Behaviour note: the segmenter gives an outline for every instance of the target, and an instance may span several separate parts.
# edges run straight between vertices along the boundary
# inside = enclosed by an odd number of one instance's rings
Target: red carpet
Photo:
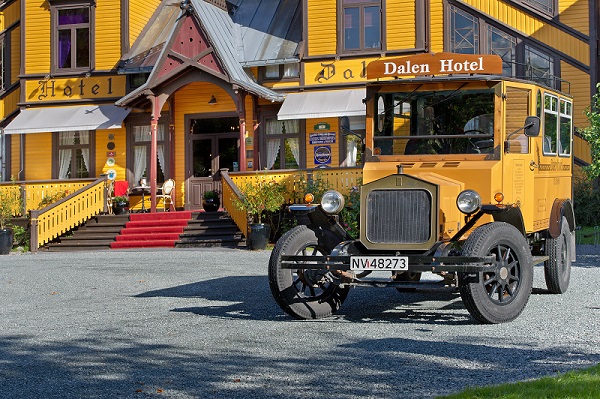
[[[130,220],[116,238],[116,241],[110,244],[112,249],[136,248],[161,247],[174,247],[177,240],[192,217],[192,212],[188,211],[183,211],[179,212],[143,213],[136,213],[130,214]]]

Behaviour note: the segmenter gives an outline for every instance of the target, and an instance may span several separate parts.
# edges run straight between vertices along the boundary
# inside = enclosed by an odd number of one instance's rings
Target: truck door
[[[531,166],[533,146],[533,139],[526,136],[523,128],[527,117],[532,114],[533,93],[530,87],[506,81],[505,86],[503,106],[504,128],[503,181],[503,193],[505,197],[504,202],[508,204],[517,204],[521,209],[524,219],[526,231],[531,231],[532,225],[532,219],[531,214],[534,207],[533,200],[533,188],[535,168]]]

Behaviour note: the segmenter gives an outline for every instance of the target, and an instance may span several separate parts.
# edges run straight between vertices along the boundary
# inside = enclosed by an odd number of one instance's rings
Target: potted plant
[[[267,212],[274,212],[280,209],[285,202],[285,186],[275,180],[257,175],[253,181],[247,182],[240,186],[241,197],[237,202],[238,207],[246,210],[250,224],[250,230],[248,234],[248,244],[251,249],[265,249],[269,240],[270,230],[269,224],[263,223],[263,218]]]
[[[9,254],[13,246],[14,238],[14,232],[9,223],[14,216],[20,214],[21,200],[20,190],[18,188],[15,190],[8,190],[0,191],[0,255],[4,255]]]
[[[116,215],[121,215],[127,213],[129,204],[129,200],[127,196],[115,196],[117,197],[113,197],[112,201],[113,209],[113,213]]]
[[[202,205],[204,210],[208,212],[214,212],[218,210],[220,206],[219,192],[215,190],[211,190],[203,192],[203,200]]]

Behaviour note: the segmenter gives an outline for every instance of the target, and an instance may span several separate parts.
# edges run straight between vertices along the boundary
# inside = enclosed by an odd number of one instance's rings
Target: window
[[[451,51],[455,53],[466,54],[477,54],[479,47],[479,24],[478,19],[470,15],[455,7],[452,7],[451,18],[451,41],[450,43]]]
[[[544,133],[543,152],[547,155],[555,155],[557,152],[557,140],[558,118],[558,98],[547,94],[546,93],[544,103]]]
[[[266,139],[266,169],[295,169],[300,167],[303,163],[301,159],[300,140],[300,124],[298,120],[291,120],[279,121],[275,119],[267,119],[265,123]]]
[[[342,45],[343,51],[355,51],[371,49],[381,49],[381,1],[369,0],[342,0],[342,30],[343,34]]]
[[[546,53],[527,45],[525,49],[526,73],[526,77],[531,80],[545,85],[549,87],[555,87],[556,81],[554,74],[554,60],[550,55]]]
[[[572,103],[564,99],[560,99],[560,130],[559,135],[560,139],[559,142],[559,154],[562,156],[570,156],[571,152],[572,130]]]
[[[515,76],[516,72],[516,38],[513,37],[497,28],[488,25],[487,37],[488,41],[488,46],[490,54],[494,54],[500,56],[503,61],[503,76]]]
[[[527,37],[516,37],[502,30],[500,26],[493,25],[487,20],[478,18],[451,4],[448,14],[450,30],[446,45],[449,52],[465,54],[494,54],[500,56],[503,62],[503,75],[528,79],[555,88],[558,80],[554,73],[555,60],[554,56],[532,45]]]
[[[297,63],[290,63],[292,64],[273,65],[269,65],[262,68],[262,80],[271,80],[294,79],[298,79],[300,74],[299,68],[301,64]]]
[[[554,15],[555,9],[555,0],[521,0],[523,4],[525,4],[531,6],[531,7],[548,14],[550,15]]]
[[[137,186],[142,177],[149,179],[150,175],[151,139],[151,129],[150,125],[133,125],[131,128],[131,147],[133,150],[133,156],[128,158],[128,168],[133,174],[133,181],[129,181],[133,186]],[[170,153],[168,145],[167,125],[159,123],[157,133],[157,182],[160,183],[164,182],[166,178],[170,177],[169,164],[170,166]]]
[[[53,51],[54,68],[57,70],[74,70],[89,69],[91,66],[91,45],[93,42],[91,36],[92,29],[91,22],[91,7],[78,5],[80,6],[56,6],[53,13],[54,20],[53,24],[54,28]]]
[[[340,166],[355,167],[362,165],[362,153],[363,141],[357,136],[340,131]],[[349,118],[350,126],[350,130],[355,133],[362,136],[364,139],[366,130],[366,118],[363,116],[353,116]]]
[[[95,175],[92,145],[95,138],[93,132],[89,131],[68,131],[66,132],[60,132],[56,133],[55,140],[57,140],[57,147],[58,156],[53,158],[58,160],[58,164],[54,169],[56,178],[61,179],[88,178]]]

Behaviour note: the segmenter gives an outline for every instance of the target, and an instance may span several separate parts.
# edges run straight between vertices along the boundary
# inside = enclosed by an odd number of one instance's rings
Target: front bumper
[[[410,273],[425,272],[441,273],[448,272],[474,273],[485,272],[492,272],[496,270],[495,261],[495,256],[474,257],[458,256],[435,256],[413,255],[401,255],[408,257],[408,268],[406,271]],[[281,265],[282,269],[304,270],[339,271],[350,271],[350,255],[303,256],[299,255],[283,255],[281,259]]]

